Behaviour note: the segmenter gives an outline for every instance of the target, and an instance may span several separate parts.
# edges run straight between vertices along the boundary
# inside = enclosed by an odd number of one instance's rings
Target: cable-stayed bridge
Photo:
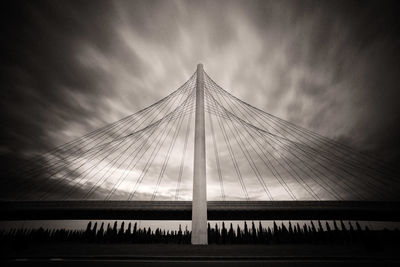
[[[207,219],[338,219],[399,220],[400,206],[397,202],[400,182],[395,171],[377,159],[258,109],[228,93],[209,77],[200,64],[195,73],[180,87],[169,95],[146,108],[54,149],[9,174],[2,184],[8,194],[2,196],[0,215],[2,219],[77,219],[81,218],[144,219],[192,219],[194,243],[204,243]]]

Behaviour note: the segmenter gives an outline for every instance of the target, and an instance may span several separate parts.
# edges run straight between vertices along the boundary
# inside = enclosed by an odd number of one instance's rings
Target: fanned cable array
[[[249,191],[252,190],[258,198],[273,200],[281,199],[296,200],[343,200],[396,199],[399,186],[399,182],[395,171],[386,166],[383,162],[354,150],[346,146],[286,121],[256,108],[232,95],[216,84],[207,74],[205,79],[207,112],[210,113],[209,122],[213,141],[215,132],[219,132],[221,145],[215,151],[215,164],[221,185],[221,198],[224,199],[223,179],[223,173],[233,169],[231,177],[236,176],[237,180],[241,187],[243,197],[249,200]],[[221,150],[228,155],[231,164],[221,167],[220,159]]]
[[[258,109],[232,95],[216,84],[205,72],[204,98],[205,102],[207,166],[208,200],[345,200],[396,199],[399,185],[395,172],[379,160],[358,152],[346,146]],[[12,185],[8,198],[23,200],[29,199],[52,200],[91,199],[114,200],[158,200],[163,199],[190,200],[193,172],[193,150],[196,86],[196,72],[186,83],[166,97],[138,112],[54,149],[31,162],[2,181],[2,186]]]

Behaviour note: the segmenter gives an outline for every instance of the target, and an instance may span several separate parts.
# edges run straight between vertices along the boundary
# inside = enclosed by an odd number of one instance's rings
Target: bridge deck
[[[370,201],[208,201],[208,220],[307,220],[314,219],[329,220],[333,219],[354,220],[400,221],[400,202]],[[192,210],[192,201],[0,201],[0,220],[30,220],[47,219],[109,219],[142,220],[191,220]]]

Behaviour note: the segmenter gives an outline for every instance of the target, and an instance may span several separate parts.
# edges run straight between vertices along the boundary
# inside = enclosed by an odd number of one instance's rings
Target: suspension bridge
[[[39,156],[8,175],[1,183],[6,192],[0,203],[0,220],[47,219],[131,219],[192,220],[192,244],[207,244],[207,220],[282,219],[320,219],[399,220],[400,206],[398,196],[400,182],[395,171],[377,158],[359,152],[345,145],[267,113],[237,98],[222,88],[203,70],[203,66],[199,64],[194,74],[180,87],[167,96],[146,108],[67,143]]]

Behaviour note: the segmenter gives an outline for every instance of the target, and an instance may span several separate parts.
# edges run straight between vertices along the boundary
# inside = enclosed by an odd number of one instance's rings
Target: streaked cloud
[[[172,92],[188,79],[200,62],[204,64],[206,72],[221,86],[244,101],[293,123],[377,156],[394,164],[399,163],[399,139],[398,80],[399,38],[396,28],[397,18],[390,3],[385,6],[376,1],[366,2],[339,1],[322,3],[318,1],[102,1],[79,3],[71,1],[41,1],[33,3],[10,4],[2,32],[4,41],[2,71],[5,75],[0,98],[2,125],[0,151],[5,162],[11,162],[3,169],[12,168],[22,159],[43,152],[144,108]],[[233,198],[239,190],[232,174],[226,181],[227,191]],[[174,195],[174,187],[161,186],[160,198]],[[211,180],[209,191],[216,197],[219,193],[217,180]],[[190,197],[190,181],[185,181],[183,186],[184,198]],[[164,182],[174,185],[174,177],[170,174]],[[179,162],[179,155],[175,155],[171,162]],[[181,139],[176,146],[184,145]],[[179,166],[171,166],[175,172]]]

